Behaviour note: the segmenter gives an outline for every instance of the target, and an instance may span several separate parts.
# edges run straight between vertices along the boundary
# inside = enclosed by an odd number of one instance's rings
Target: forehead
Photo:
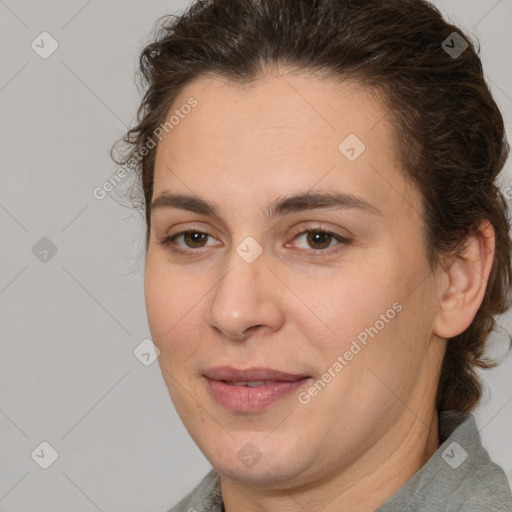
[[[336,82],[305,75],[274,73],[247,85],[235,84],[219,77],[204,77],[187,85],[176,99],[167,116],[179,117],[179,122],[163,136],[157,149],[153,198],[163,190],[200,194],[218,202],[219,194],[238,199],[241,205],[244,201],[265,202],[269,197],[311,189],[334,190],[361,195],[384,211],[418,206],[419,197],[405,180],[397,156],[397,141],[392,115],[374,93],[353,82]],[[184,108],[192,99],[197,102],[193,109]]]
[[[234,151],[241,144],[248,149],[257,140],[265,144],[265,153],[276,148],[279,153],[297,151],[304,153],[319,142],[323,142],[337,150],[338,144],[351,132],[366,143],[379,143],[379,148],[394,141],[389,112],[371,91],[363,88],[360,84],[351,82],[338,83],[308,75],[270,74],[250,83],[239,85],[217,76],[200,78],[183,89],[168,112],[167,118],[180,111],[192,97],[197,100],[197,106],[169,131],[167,145],[177,151],[185,142],[196,143],[202,148],[212,142],[216,143],[222,142]],[[288,142],[284,148],[282,142]]]

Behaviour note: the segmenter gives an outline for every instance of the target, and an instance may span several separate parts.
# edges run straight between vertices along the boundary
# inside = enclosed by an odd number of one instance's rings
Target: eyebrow
[[[382,211],[362,198],[347,193],[331,192],[306,192],[279,198],[271,203],[265,213],[270,218],[296,212],[316,209],[331,208],[356,209],[382,216]],[[221,218],[216,205],[196,195],[180,194],[174,194],[163,192],[151,202],[151,212],[163,209],[174,208],[214,217]]]

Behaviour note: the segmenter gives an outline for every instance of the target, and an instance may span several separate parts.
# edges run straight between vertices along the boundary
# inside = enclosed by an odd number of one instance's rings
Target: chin
[[[240,463],[235,454],[234,458],[220,462],[212,461],[212,465],[220,474],[238,482],[250,485],[265,487],[274,487],[278,484],[280,486],[289,481],[293,481],[304,472],[305,468],[296,468],[294,464],[290,464],[289,461],[266,460],[262,459],[252,467],[244,467]]]
[[[221,442],[206,446],[201,446],[201,450],[215,470],[220,474],[238,482],[251,485],[267,487],[274,487],[278,484],[282,485],[287,482],[291,482],[295,485],[303,483],[307,481],[306,473],[312,462],[296,443],[290,441],[291,434],[287,436],[289,444],[286,444],[286,438],[276,439],[272,442],[265,438],[268,433],[253,437],[253,441],[248,441],[246,436],[238,436],[233,432],[234,439],[228,436],[224,436]]]

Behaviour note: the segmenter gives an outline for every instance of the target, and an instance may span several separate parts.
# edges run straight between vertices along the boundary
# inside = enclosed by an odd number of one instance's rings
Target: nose
[[[244,340],[256,331],[263,333],[272,332],[280,329],[284,322],[284,313],[282,299],[282,291],[279,281],[267,267],[267,259],[264,252],[253,262],[248,263],[233,249],[228,265],[228,270],[223,274],[213,292],[207,318],[208,324],[226,338],[238,340]]]

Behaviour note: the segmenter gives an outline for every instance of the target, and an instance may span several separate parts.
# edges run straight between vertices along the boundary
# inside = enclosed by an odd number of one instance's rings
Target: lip
[[[258,412],[264,410],[272,404],[287,397],[295,395],[297,390],[305,384],[312,377],[302,374],[293,374],[269,368],[255,367],[244,369],[239,369],[228,366],[222,366],[209,369],[204,373],[210,394],[215,401],[224,407],[235,412]],[[235,386],[233,383],[252,382],[265,381],[263,385],[255,387]]]
[[[221,380],[233,382],[262,381],[293,381],[310,376],[303,374],[293,374],[269,368],[261,367],[255,367],[244,369],[239,369],[229,366],[220,366],[218,367],[212,368],[204,372],[204,375],[209,379],[221,381]]]

